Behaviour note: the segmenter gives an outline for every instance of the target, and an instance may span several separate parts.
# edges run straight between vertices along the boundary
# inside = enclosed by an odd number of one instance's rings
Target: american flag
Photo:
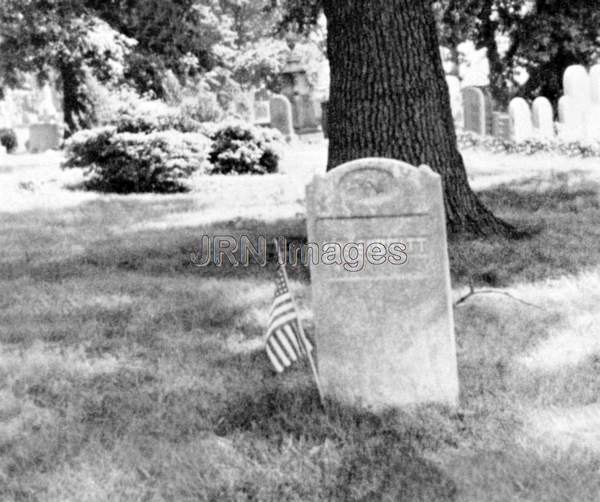
[[[266,337],[266,352],[276,371],[281,373],[301,357],[306,355],[313,350],[313,346],[303,333],[295,305],[288,288],[284,265],[280,265],[277,272],[276,287],[273,305],[270,313]]]

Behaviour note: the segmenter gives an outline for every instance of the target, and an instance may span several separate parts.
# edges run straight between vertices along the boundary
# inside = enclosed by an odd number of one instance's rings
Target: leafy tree
[[[599,59],[600,53],[598,42],[600,38],[600,5],[586,0],[577,0],[566,2],[559,0],[443,0],[435,3],[440,24],[441,43],[452,51],[458,43],[467,40],[475,42],[477,48],[485,48],[490,65],[490,86],[495,102],[500,106],[506,106],[511,96],[521,95],[530,99],[543,95],[556,102],[562,91],[562,76],[566,68],[572,64],[588,65]],[[525,69],[530,77],[524,85],[519,84],[515,77],[519,69]],[[505,36],[508,40],[508,46],[505,51],[499,51],[498,36]]]
[[[80,2],[76,0],[3,0],[0,16],[0,71],[5,84],[14,86],[19,84],[23,72],[35,73],[40,81],[48,80],[53,70],[58,74],[63,92],[63,110],[65,123],[70,131],[89,125],[92,120],[91,111],[84,86],[87,71],[105,80],[122,70],[122,61],[133,42],[112,30]]]
[[[600,59],[600,3],[583,0],[571,0],[567,2],[555,0],[537,0],[535,6],[520,19],[512,35],[513,42],[515,49],[511,59],[507,63],[510,69],[514,69],[517,64],[522,65],[529,74],[530,78],[519,90],[519,94],[532,98],[542,95],[556,102],[562,93],[562,75],[568,66],[574,64],[590,65]]]

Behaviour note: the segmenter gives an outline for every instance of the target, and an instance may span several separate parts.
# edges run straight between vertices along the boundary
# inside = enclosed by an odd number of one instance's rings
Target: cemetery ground
[[[0,500],[549,500],[597,500],[600,492],[600,342],[596,333],[600,324],[600,171],[595,160],[495,155],[466,150],[465,157],[472,184],[495,213],[532,231],[531,237],[509,241],[498,239],[449,242],[455,302],[467,295],[471,283],[478,290],[495,290],[470,297],[454,307],[461,395],[459,410],[430,406],[375,416],[330,403],[326,414],[320,408],[308,369],[301,365],[282,376],[274,376],[260,345],[272,296],[275,267],[194,267],[189,260],[196,241],[205,234],[305,237],[303,189],[317,167],[325,165],[323,144],[299,146],[287,152],[283,174],[261,177],[196,177],[193,191],[188,194],[111,196],[77,191],[77,173],[60,171],[58,154],[13,157],[14,166],[0,167],[0,212],[2,248],[0,270]],[[297,266],[289,271],[308,333],[312,332],[308,270]]]

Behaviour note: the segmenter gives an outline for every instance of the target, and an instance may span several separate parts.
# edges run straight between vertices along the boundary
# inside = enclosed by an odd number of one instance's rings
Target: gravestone
[[[531,111],[528,103],[522,98],[518,97],[512,99],[509,104],[510,130],[511,139],[516,142],[521,142],[531,137],[533,132],[532,125]]]
[[[45,84],[41,91],[41,99],[37,109],[37,114],[39,115],[41,122],[58,122],[60,118],[59,112],[57,110],[54,104],[52,93],[52,90],[49,84]]]
[[[287,141],[291,141],[294,136],[292,109],[290,102],[286,97],[280,94],[273,94],[270,99],[270,107],[271,127],[278,129]]]
[[[552,138],[554,135],[554,123],[552,106],[549,100],[544,97],[538,97],[533,101],[532,108],[532,121],[535,133],[537,136],[545,138]]]
[[[485,96],[482,90],[476,87],[467,87],[462,90],[463,111],[464,129],[467,131],[471,131],[481,135],[485,135],[487,127],[486,109]]]
[[[600,64],[596,64],[590,68],[589,77],[590,77],[591,93],[591,99],[594,104],[600,104]]]
[[[585,104],[591,101],[591,91],[590,78],[585,68],[580,65],[570,65],[565,71],[563,75],[563,94],[572,98],[581,104]]]
[[[559,128],[559,136],[566,141],[575,141],[583,138],[585,130],[584,126],[585,120],[585,115],[581,106],[575,99],[567,95],[563,95],[558,102]]]
[[[450,96],[450,100],[454,124],[459,127],[463,127],[463,110],[462,97],[460,87],[460,82],[458,77],[451,75],[447,75],[446,80]]]
[[[493,121],[492,136],[505,140],[510,140],[510,119],[509,114],[495,111],[493,114]]]
[[[32,153],[41,153],[51,149],[59,149],[62,135],[61,127],[55,123],[43,123],[39,124],[34,124],[29,127],[29,138],[28,151]]]
[[[255,124],[262,125],[268,125],[271,123],[270,106],[270,96],[268,90],[264,89],[260,89],[254,93],[253,98],[253,119]]]
[[[341,166],[324,175],[317,175],[307,189],[308,242],[318,245],[321,253],[328,253],[338,245],[345,251],[360,246],[367,257],[362,266],[348,266],[349,260],[321,259],[317,264],[311,259],[311,273],[318,366],[324,393],[346,403],[378,410],[388,407],[434,402],[456,405],[458,401],[458,381],[444,210],[441,177],[426,166],[417,168],[402,162],[386,159],[361,159]],[[356,253],[347,251],[349,258]]]

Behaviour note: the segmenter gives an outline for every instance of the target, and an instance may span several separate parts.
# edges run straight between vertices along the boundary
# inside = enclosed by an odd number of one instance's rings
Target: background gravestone
[[[548,99],[544,97],[538,97],[533,101],[532,108],[532,123],[536,134],[541,137],[550,138],[554,136],[554,121],[552,105]]]
[[[460,88],[460,82],[458,77],[451,75],[447,75],[446,80],[450,96],[450,100],[453,118],[455,125],[459,127],[463,127],[463,111],[462,96]]]
[[[493,113],[493,121],[492,136],[500,138],[506,140],[510,140],[510,119],[509,114],[495,111]]]
[[[280,131],[287,141],[291,141],[294,136],[292,109],[290,101],[285,96],[278,94],[273,94],[270,99],[270,107],[271,127],[278,129]]]
[[[485,135],[487,122],[486,115],[486,110],[485,97],[483,91],[476,87],[467,87],[462,90],[463,112],[464,129],[467,131],[471,131],[481,135]]]
[[[29,139],[28,150],[32,153],[41,153],[50,150],[58,149],[60,146],[62,135],[62,130],[61,126],[55,123],[41,123],[37,124],[34,124],[29,127]]]
[[[591,87],[591,99],[594,104],[600,104],[600,64],[596,64],[590,68],[589,74]]]
[[[345,164],[314,180],[307,188],[308,232],[310,243],[318,243],[324,253],[324,244],[330,243],[371,245],[378,242],[389,247],[396,242],[405,245],[408,262],[395,265],[388,260],[380,264],[364,263],[364,268],[351,272],[343,265],[311,264],[311,269],[318,366],[325,393],[347,403],[361,405],[374,409],[428,402],[439,402],[454,405],[458,403],[458,384],[445,222],[441,178],[427,167],[416,168],[402,162],[385,159],[363,159]]]
[[[584,130],[583,125],[585,117],[580,106],[571,96],[564,95],[558,100],[559,130],[559,134],[562,139],[566,141],[573,141],[581,139],[584,134]]]
[[[532,124],[531,111],[527,102],[522,98],[518,97],[512,99],[509,104],[510,128],[510,135],[512,140],[516,142],[521,142],[531,137],[533,132]]]

